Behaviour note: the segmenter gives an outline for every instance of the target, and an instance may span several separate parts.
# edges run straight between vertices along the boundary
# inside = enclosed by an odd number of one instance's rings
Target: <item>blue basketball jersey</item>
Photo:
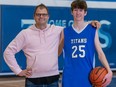
[[[95,51],[95,46],[94,42],[96,29],[89,24],[88,24],[83,31],[79,33],[74,30],[72,26],[69,27],[64,29],[64,50],[65,56],[64,63],[63,78],[62,83],[63,87],[92,87],[92,86],[89,80],[89,76],[90,72],[93,68],[94,57]]]

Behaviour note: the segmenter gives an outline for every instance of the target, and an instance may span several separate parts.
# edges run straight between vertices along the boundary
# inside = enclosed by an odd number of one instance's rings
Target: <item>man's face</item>
[[[39,8],[38,7],[34,15],[34,18],[37,25],[42,25],[47,24],[49,17],[47,10],[44,8],[41,9]]]

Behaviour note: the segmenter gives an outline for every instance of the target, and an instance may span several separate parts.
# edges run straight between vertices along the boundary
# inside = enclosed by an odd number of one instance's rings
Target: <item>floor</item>
[[[11,76],[7,76],[3,77],[4,76],[0,77],[0,87],[25,87],[25,78],[23,77]],[[60,79],[59,83],[59,87],[61,87],[61,83],[60,85],[61,81],[61,77]]]
[[[6,76],[4,77],[0,77],[0,87],[24,87],[24,84],[25,82],[23,77],[10,76]]]
[[[5,77],[1,76],[3,77],[0,76],[0,87],[26,87],[24,86],[25,82],[24,77],[10,76],[3,76]],[[113,78],[111,84],[107,87],[116,87],[116,73],[113,73]],[[61,79],[60,77],[59,86],[60,87],[61,87]]]

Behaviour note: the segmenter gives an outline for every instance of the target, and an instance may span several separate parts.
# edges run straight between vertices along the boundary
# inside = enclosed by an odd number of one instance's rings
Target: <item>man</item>
[[[47,24],[49,17],[49,13],[47,8],[44,4],[40,4],[35,8],[34,17],[36,23],[28,28],[21,31],[16,37],[8,46],[4,52],[4,58],[6,62],[11,69],[16,75],[21,76],[25,76],[26,78],[25,87],[58,87],[59,74],[58,65],[58,48],[60,40],[60,36],[61,32],[63,29],[63,27]],[[17,63],[16,59],[15,58],[15,54],[19,52],[21,50],[23,50],[27,60],[27,68],[24,70],[21,69]],[[100,24],[95,22],[94,22],[94,24]]]
[[[60,43],[59,53],[61,53],[60,50],[62,50],[62,47],[64,47],[64,52],[65,56],[64,61],[64,67],[62,80],[62,86],[65,87],[92,87],[92,85],[89,80],[89,75],[95,64],[94,63],[94,58],[95,50],[97,51],[99,58],[100,61],[106,69],[107,69],[108,73],[104,78],[103,81],[103,85],[99,87],[105,87],[110,84],[112,77],[112,72],[109,66],[106,58],[103,52],[101,46],[100,48],[100,44],[97,31],[96,29],[86,22],[84,20],[85,15],[86,17],[87,11],[87,6],[86,1],[82,0],[76,0],[72,2],[71,7],[71,13],[73,16],[74,22],[72,25],[72,26],[65,28],[62,34],[61,39],[61,45]],[[64,45],[62,44],[64,41]]]

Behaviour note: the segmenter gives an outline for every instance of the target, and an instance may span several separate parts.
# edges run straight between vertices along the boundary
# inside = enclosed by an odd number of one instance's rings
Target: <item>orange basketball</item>
[[[106,69],[104,67],[98,66],[100,67],[96,67],[91,71],[90,76],[90,82],[91,82],[93,86],[97,87],[101,87],[102,83],[103,84],[102,80],[103,81],[104,76],[108,73]]]

